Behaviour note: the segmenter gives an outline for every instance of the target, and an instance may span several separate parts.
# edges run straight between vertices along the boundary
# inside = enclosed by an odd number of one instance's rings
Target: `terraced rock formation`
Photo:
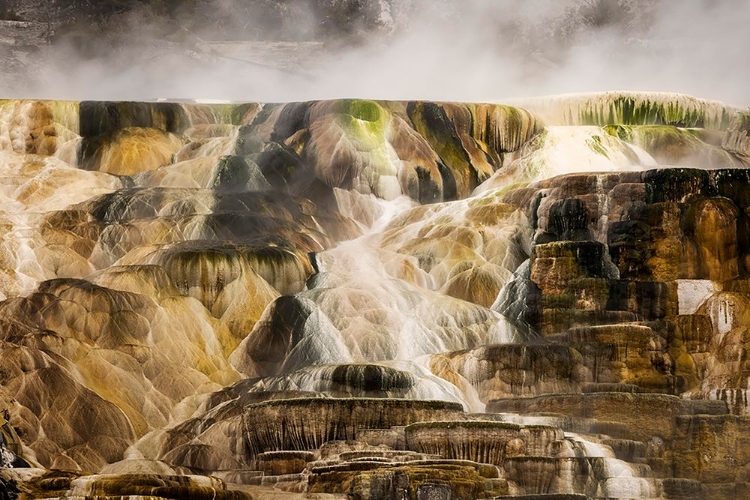
[[[750,423],[748,349],[750,321],[750,161],[748,111],[676,94],[609,93],[537,99],[511,105],[343,100],[278,104],[238,103],[0,101],[0,411],[0,485],[6,498],[139,498],[351,498],[364,499],[585,498],[740,499],[750,496]]]

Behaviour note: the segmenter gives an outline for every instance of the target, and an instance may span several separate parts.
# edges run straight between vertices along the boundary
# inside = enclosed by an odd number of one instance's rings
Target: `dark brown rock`
[[[462,408],[459,404],[435,401],[369,399],[332,399],[323,398],[273,401],[247,406],[243,413],[246,446],[250,457],[266,451],[283,450],[315,450],[327,441],[355,439],[359,429],[387,429],[393,426],[401,426],[420,421],[441,420],[462,415]]]

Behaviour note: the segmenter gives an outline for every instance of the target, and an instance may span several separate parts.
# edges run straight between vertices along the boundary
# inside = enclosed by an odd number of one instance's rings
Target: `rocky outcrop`
[[[99,474],[95,476],[79,476],[59,471],[47,472],[40,470],[32,470],[17,472],[12,469],[7,471],[0,471],[1,481],[6,479],[20,485],[15,487],[15,493],[21,498],[49,498],[66,493],[71,496],[104,498],[133,496],[160,499],[177,499],[181,498],[239,500],[251,500],[254,496],[238,491],[229,491],[223,482],[215,478],[182,475],[178,476],[139,474]]]
[[[505,482],[478,465],[459,461],[454,462],[450,461],[433,460],[405,465],[383,466],[378,465],[369,469],[360,465],[339,467],[333,470],[333,466],[316,468],[311,479],[310,492],[332,491],[363,499],[388,498],[451,498],[462,499],[487,498],[507,492]]]
[[[699,415],[677,417],[674,447],[675,476],[695,478],[705,485],[711,498],[741,498],[748,494],[750,486],[747,481],[747,472],[750,465],[750,460],[742,443],[746,442],[747,438],[743,430],[748,424],[747,417],[741,417],[725,415],[716,415],[708,416]]]
[[[358,429],[384,429],[427,420],[444,419],[460,415],[462,411],[460,405],[436,401],[387,399],[340,399],[316,398],[271,401],[245,407],[243,415],[247,450],[251,457],[263,452],[274,450],[315,450],[328,441],[356,439]]]

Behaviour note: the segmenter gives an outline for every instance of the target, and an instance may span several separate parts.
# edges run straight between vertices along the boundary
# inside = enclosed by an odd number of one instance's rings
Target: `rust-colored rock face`
[[[278,104],[228,104],[0,101],[0,499],[53,497],[451,499],[502,498],[744,499],[750,494],[750,167],[746,145],[746,114],[722,104],[668,94],[601,94],[529,101],[529,110],[497,104],[341,100]]]

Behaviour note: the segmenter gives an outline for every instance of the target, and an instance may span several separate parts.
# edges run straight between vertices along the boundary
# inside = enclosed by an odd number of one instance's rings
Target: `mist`
[[[375,0],[357,3],[370,9],[355,12],[346,29],[334,34],[330,19],[321,21],[305,2],[278,2],[293,22],[280,21],[274,41],[257,34],[267,29],[254,13],[229,11],[231,3],[213,2],[212,9],[227,9],[233,26],[201,25],[199,16],[178,24],[179,37],[158,17],[136,10],[101,31],[73,41],[62,37],[26,58],[21,70],[0,81],[0,96],[7,98],[40,98],[86,100],[210,99],[240,101],[282,102],[347,97],[402,100],[409,99],[494,102],[512,98],[565,93],[616,90],[680,92],[741,106],[749,106],[747,49],[750,45],[750,32],[745,25],[750,16],[750,1],[569,0],[561,1],[462,0]],[[105,30],[117,31],[116,42],[103,43],[110,34]],[[230,30],[234,40],[219,43]]]

